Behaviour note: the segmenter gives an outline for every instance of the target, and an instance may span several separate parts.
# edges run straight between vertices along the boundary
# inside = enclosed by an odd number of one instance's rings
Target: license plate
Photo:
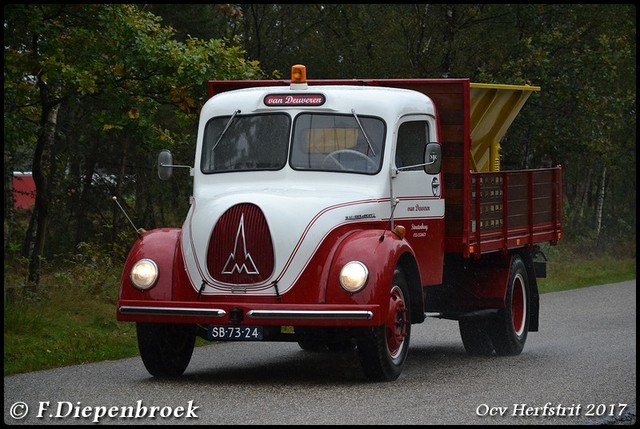
[[[230,341],[232,340],[241,341],[258,341],[263,340],[263,327],[259,326],[222,326],[210,325],[208,328],[208,340]]]

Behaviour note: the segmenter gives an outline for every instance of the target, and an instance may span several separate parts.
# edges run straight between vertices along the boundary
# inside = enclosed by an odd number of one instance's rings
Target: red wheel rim
[[[523,279],[521,275],[517,275],[514,279],[511,303],[511,308],[513,327],[515,332],[518,336],[523,333],[526,319],[526,294],[524,289],[525,287]]]
[[[402,350],[407,332],[407,311],[402,291],[399,286],[394,286],[391,291],[389,305],[386,327],[387,345],[391,356],[394,358],[398,356]]]

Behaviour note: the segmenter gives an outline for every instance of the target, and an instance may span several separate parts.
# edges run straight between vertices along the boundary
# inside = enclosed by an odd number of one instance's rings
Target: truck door
[[[430,116],[407,116],[398,124],[395,156],[394,160],[395,164],[391,185],[392,197],[398,202],[394,212],[395,223],[405,226],[406,232],[405,238],[411,245],[417,257],[423,285],[440,283],[441,279],[444,245],[444,201],[442,197],[442,171],[435,174],[427,174],[424,168],[425,152],[428,141],[436,141],[435,122]]]

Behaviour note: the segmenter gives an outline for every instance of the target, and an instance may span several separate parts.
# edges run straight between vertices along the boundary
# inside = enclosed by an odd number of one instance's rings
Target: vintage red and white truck
[[[210,98],[201,111],[193,166],[174,165],[170,151],[162,151],[158,158],[158,176],[166,180],[177,167],[188,167],[194,184],[189,209],[182,227],[141,231],[124,265],[117,307],[117,320],[136,322],[139,350],[145,367],[153,376],[179,376],[188,368],[197,335],[210,341],[292,341],[307,351],[349,351],[360,362],[365,378],[374,381],[393,381],[401,374],[410,345],[411,327],[432,316],[457,321],[464,347],[469,354],[519,355],[530,332],[539,328],[539,295],[536,278],[546,276],[545,256],[540,254],[540,244],[556,245],[562,234],[562,167],[501,171],[499,154],[500,142],[528,97],[541,88],[527,85],[475,84],[466,79],[307,80],[305,66],[295,65],[290,80],[209,81]]]

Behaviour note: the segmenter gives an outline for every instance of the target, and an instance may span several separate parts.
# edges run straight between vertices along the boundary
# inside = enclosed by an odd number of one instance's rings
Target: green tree
[[[46,238],[50,233],[49,223],[55,218],[58,232],[69,234],[69,219],[74,217],[78,241],[85,238],[87,212],[92,211],[107,228],[114,228],[115,210],[110,219],[104,216],[104,208],[89,198],[96,173],[112,195],[119,196],[125,177],[129,176],[136,186],[136,204],[140,204],[140,189],[144,189],[153,161],[150,155],[162,147],[172,147],[185,141],[184,130],[193,126],[206,95],[205,80],[213,78],[255,78],[261,76],[257,63],[244,60],[242,49],[214,40],[189,39],[181,43],[174,38],[174,30],[163,25],[161,19],[132,5],[88,5],[29,4],[5,6],[5,121],[11,120],[4,134],[15,142],[5,148],[5,171],[10,170],[7,162],[16,162],[17,147],[33,145],[32,169],[37,191],[35,209],[32,217],[33,233],[29,232],[26,239],[30,262],[29,283],[38,285],[40,262],[45,255]]]
[[[191,178],[178,174],[171,182],[158,182],[154,171],[155,155],[160,148],[171,148],[178,163],[188,163],[193,154],[197,115],[206,97],[205,82],[210,79],[288,78],[291,64],[306,63],[309,78],[410,78],[467,77],[476,82],[540,85],[543,91],[533,94],[502,142],[502,168],[529,168],[562,164],[564,172],[565,239],[593,243],[604,238],[635,237],[635,141],[636,135],[635,6],[629,5],[375,4],[359,4],[72,5],[9,5],[5,9],[5,222],[11,218],[10,174],[13,169],[33,169],[38,183],[38,201],[23,246],[35,268],[42,257],[73,253],[78,244],[89,240],[124,253],[133,232],[110,198],[116,195],[139,226],[179,225],[186,211]]]
[[[511,49],[514,55],[492,74],[491,78],[536,79],[533,83],[543,87],[540,95],[533,98],[510,130],[509,141],[503,145],[507,165],[523,168],[560,164],[564,167],[565,231],[570,240],[596,240],[603,229],[611,239],[635,235],[635,146],[631,142],[635,141],[635,7],[631,5],[521,5],[512,17],[517,23],[510,27],[520,29]]]

